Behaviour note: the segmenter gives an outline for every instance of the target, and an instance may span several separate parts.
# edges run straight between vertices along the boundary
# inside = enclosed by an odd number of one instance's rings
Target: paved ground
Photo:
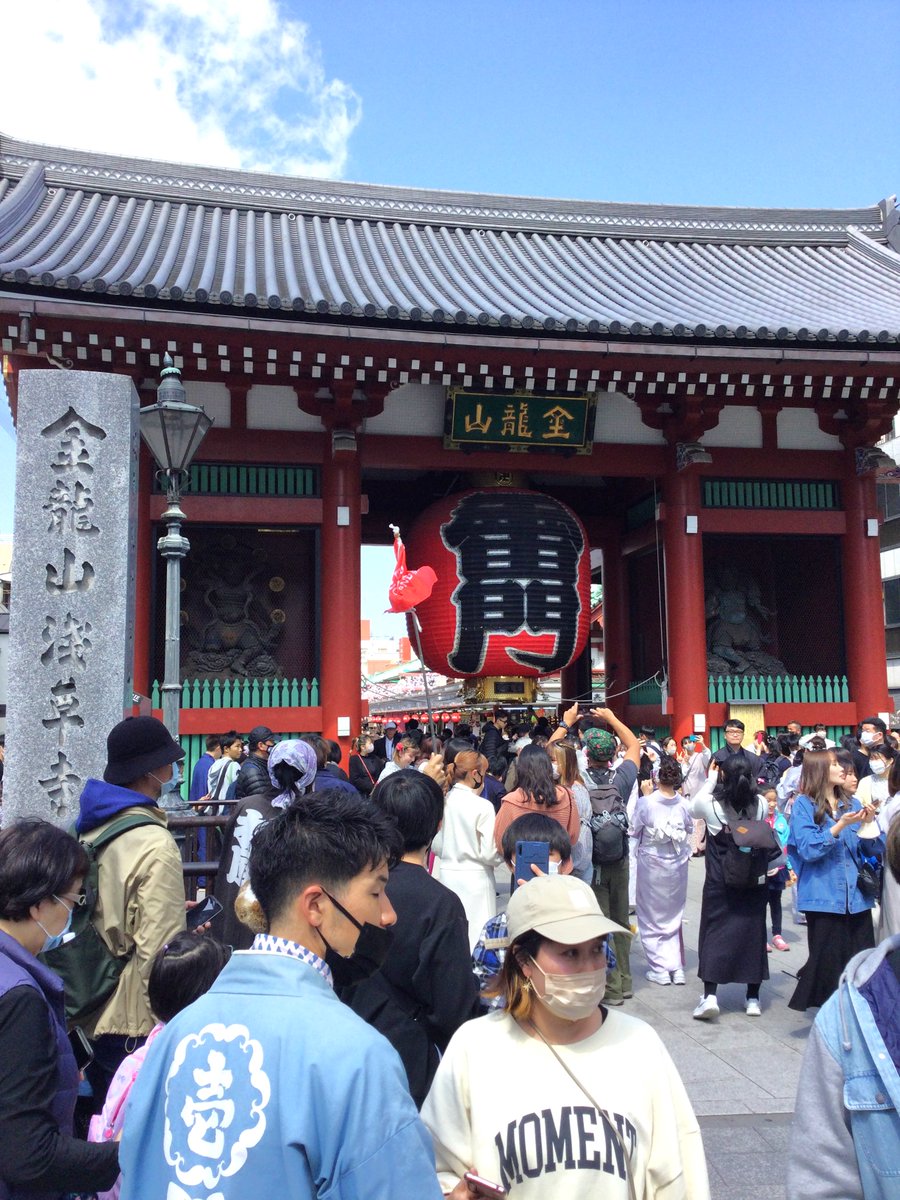
[[[631,953],[635,995],[624,1010],[649,1022],[659,1032],[680,1072],[703,1130],[714,1200],[786,1200],[783,1182],[796,1086],[811,1017],[786,1008],[795,981],[788,972],[796,972],[806,959],[806,928],[793,925],[786,893],[784,935],[792,950],[770,955],[771,979],[761,988],[762,1018],[748,1018],[744,1011],[745,988],[737,984],[719,987],[720,1018],[714,1023],[694,1021],[691,1015],[701,993],[696,974],[700,900],[704,871],[702,858],[691,861],[684,929],[687,983],[685,987],[661,987],[645,980],[646,963],[637,937]]]

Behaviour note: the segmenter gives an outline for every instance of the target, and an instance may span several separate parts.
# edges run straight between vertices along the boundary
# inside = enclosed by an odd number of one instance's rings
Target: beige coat
[[[97,1017],[85,1022],[85,1032],[91,1037],[109,1033],[143,1038],[156,1023],[149,1006],[147,988],[151,963],[158,950],[177,932],[185,929],[185,897],[181,859],[176,843],[166,827],[166,814],[158,809],[143,805],[124,809],[86,836],[90,839],[100,834],[111,822],[134,812],[152,816],[154,822],[127,831],[99,851],[99,894],[93,923],[112,952],[119,957],[134,951],[120,977],[116,989]]]

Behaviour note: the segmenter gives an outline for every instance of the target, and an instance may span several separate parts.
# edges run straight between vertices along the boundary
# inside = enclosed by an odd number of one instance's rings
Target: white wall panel
[[[838,450],[843,449],[840,440],[837,436],[825,433],[819,427],[816,414],[811,408],[785,407],[777,415],[777,437],[779,449],[812,450]]]
[[[594,438],[594,442],[613,443],[650,444],[655,445],[664,444],[665,440],[662,432],[644,425],[638,405],[626,395],[615,392],[598,392],[597,399]]]
[[[215,428],[229,428],[231,424],[231,403],[229,391],[225,384],[192,380],[184,381],[187,402],[204,408],[207,415],[213,419]]]
[[[439,384],[408,383],[388,393],[383,413],[367,420],[365,429],[368,434],[403,436],[443,436],[446,388]]]
[[[249,429],[266,429],[273,430],[321,432],[323,428],[320,418],[303,412],[298,406],[296,394],[293,388],[287,386],[267,385],[254,385],[249,391],[247,398],[247,425]]]
[[[703,445],[710,447],[762,448],[762,424],[761,415],[757,409],[746,406],[727,406],[721,411],[717,426],[704,433],[700,439]]]

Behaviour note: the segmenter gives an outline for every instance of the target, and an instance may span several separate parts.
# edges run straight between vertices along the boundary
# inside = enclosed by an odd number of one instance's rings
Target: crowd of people
[[[195,806],[222,816],[222,854],[213,892],[222,910],[200,924],[185,899],[180,856],[158,801],[185,754],[155,718],[129,718],[110,732],[103,778],[87,781],[74,837],[43,821],[16,821],[0,837],[0,1198],[26,1200],[84,1193],[138,1200],[244,1197],[267,1185],[296,1197],[442,1196],[613,1197],[703,1200],[710,1192],[700,1131],[679,1074],[655,1032],[623,1008],[634,994],[630,944],[639,937],[651,986],[687,983],[682,924],[692,857],[704,859],[695,1020],[713,1022],[720,1014],[719,987],[741,984],[747,1016],[761,1017],[770,956],[784,951],[782,895],[789,891],[809,942],[790,1007],[818,1010],[802,1077],[832,1135],[841,1197],[882,1197],[900,1150],[897,1110],[900,982],[900,755],[882,721],[873,717],[839,747],[819,727],[748,738],[740,721],[729,721],[715,755],[698,732],[677,743],[646,726],[635,733],[607,708],[572,705],[555,725],[545,718],[517,725],[499,710],[481,727],[426,731],[415,722],[357,736],[344,771],[340,746],[315,734],[281,740],[266,726],[209,738],[189,784]],[[790,1196],[828,1194],[829,1176],[803,1151],[813,1116],[798,1120]]]

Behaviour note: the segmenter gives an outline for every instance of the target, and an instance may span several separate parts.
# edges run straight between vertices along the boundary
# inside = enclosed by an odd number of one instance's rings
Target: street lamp
[[[167,507],[161,518],[167,523],[167,534],[158,540],[157,547],[166,562],[165,664],[162,691],[163,721],[173,738],[178,739],[181,689],[180,662],[180,589],[181,561],[190,549],[189,541],[181,535],[181,524],[186,518],[180,506],[181,489],[186,478],[189,466],[212,422],[202,408],[186,403],[179,369],[174,366],[172,358],[165,354],[157,394],[157,402],[139,410],[140,431],[156,462],[159,476],[166,484]]]

